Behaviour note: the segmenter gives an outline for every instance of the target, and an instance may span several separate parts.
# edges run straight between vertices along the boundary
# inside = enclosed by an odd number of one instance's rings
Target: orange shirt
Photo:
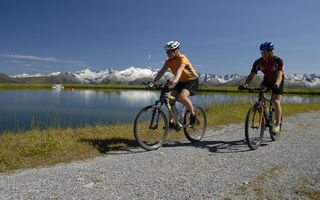
[[[165,62],[164,66],[170,68],[171,72],[175,75],[176,75],[178,68],[182,65],[180,64],[184,64],[186,65],[182,73],[179,81],[184,82],[182,83],[197,79],[198,77],[198,75],[194,69],[192,65],[186,57],[185,55],[179,54],[175,59],[171,60],[168,58]]]

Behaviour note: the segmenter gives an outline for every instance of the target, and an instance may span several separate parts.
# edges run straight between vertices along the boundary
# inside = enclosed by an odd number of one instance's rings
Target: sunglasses
[[[175,51],[173,50],[169,50],[165,52],[168,54],[170,54]]]

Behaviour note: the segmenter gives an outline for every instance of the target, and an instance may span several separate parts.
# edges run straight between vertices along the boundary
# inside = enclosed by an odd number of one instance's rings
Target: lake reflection
[[[0,97],[1,101],[0,108],[0,131],[13,130],[13,131],[21,129],[23,130],[28,129],[33,126],[43,128],[52,126],[73,127],[79,127],[88,124],[92,125],[99,124],[109,124],[133,122],[136,115],[140,109],[153,103],[159,98],[160,93],[152,91],[112,91],[78,90],[73,91],[69,90],[0,90]],[[205,105],[212,103],[221,104],[228,102],[242,102],[253,101],[252,96],[223,94],[201,94],[191,97],[192,101],[196,104]],[[284,96],[282,103],[303,103],[320,102],[320,97]]]

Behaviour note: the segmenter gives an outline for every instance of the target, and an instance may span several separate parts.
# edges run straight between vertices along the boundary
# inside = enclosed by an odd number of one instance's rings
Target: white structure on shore
[[[51,88],[56,89],[62,89],[65,87],[61,84],[55,84],[51,86],[53,87]]]

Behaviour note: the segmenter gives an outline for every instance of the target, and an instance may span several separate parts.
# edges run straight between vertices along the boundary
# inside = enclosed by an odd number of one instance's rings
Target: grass
[[[142,85],[135,85],[115,84],[63,84],[65,89],[104,89],[140,89],[147,90],[146,86]],[[0,83],[0,89],[51,89],[53,84],[42,84],[10,83]],[[198,90],[199,92],[203,92],[232,93],[245,93],[241,91],[239,91],[237,87],[218,87],[204,86],[200,86]],[[285,88],[284,91],[285,94],[294,94],[315,95],[320,95],[320,89],[289,89]]]
[[[52,84],[24,84],[8,83],[0,83],[0,89],[4,89],[2,90],[9,89],[50,89],[52,88]]]
[[[318,178],[314,178],[310,179],[306,178],[302,178],[297,186],[293,186],[292,189],[294,192],[295,193],[303,197],[308,197],[309,199],[316,200],[320,200],[320,189],[316,186],[320,183],[320,179]]]
[[[67,89],[73,89],[71,88],[78,89],[146,89],[146,87],[144,86],[132,85],[112,84],[63,84],[64,88]],[[0,83],[0,89],[51,89],[53,84],[34,84],[6,83],[7,84]]]
[[[254,193],[254,196],[258,198],[256,199],[274,199],[273,197],[269,196],[270,192],[271,189],[267,186],[266,187],[266,182],[267,182],[271,179],[275,179],[279,174],[282,170],[282,167],[280,166],[275,166],[260,175],[253,180],[247,185],[243,185],[238,188],[238,192],[235,193],[236,196],[245,196],[249,193]]]
[[[68,162],[76,160],[81,160],[103,155],[111,151],[130,148],[137,146],[133,133],[133,124],[103,125],[92,126],[87,126],[75,129],[69,128],[49,128],[44,130],[34,129],[29,131],[18,133],[14,133],[10,132],[0,135],[0,172],[11,172],[18,169],[33,168],[41,166],[49,166],[59,163]],[[208,122],[208,127],[216,127],[231,123],[244,122],[247,111],[252,104],[248,103],[229,103],[222,105],[210,105],[206,106]],[[320,110],[320,103],[313,103],[309,104],[282,104],[284,116],[289,116],[301,112],[308,112],[316,110]],[[174,137],[170,139],[184,137],[182,129],[180,132],[170,132]]]
[[[285,196],[288,194],[293,194],[292,199],[303,199],[320,200],[320,191],[318,186],[320,179],[316,177],[302,177],[295,180],[292,180],[288,183],[282,183],[277,180],[282,176],[283,176],[282,172],[286,170],[280,166],[276,166],[264,172],[255,178],[246,185],[242,185],[238,187],[234,194],[238,200],[239,197],[253,196],[257,199],[266,199],[270,200],[279,199],[287,199]]]
[[[121,125],[105,126],[97,126],[93,127],[89,126],[76,129],[67,128],[67,129],[52,128],[45,130],[39,130],[35,129],[24,133],[8,133],[0,136],[0,159],[0,172],[10,171],[23,168],[32,168],[40,166],[45,166],[63,162],[68,162],[74,160],[80,160],[102,155],[111,150],[117,150],[126,147],[127,149],[136,145],[132,132],[132,125],[126,124]],[[122,134],[127,132],[129,134]]]
[[[216,87],[204,86],[200,86],[198,90],[198,91],[205,92],[220,92],[227,93],[225,92],[232,93],[247,93],[244,91],[239,91],[237,87]],[[313,95],[320,95],[320,89],[305,89],[307,88],[301,89],[291,89],[285,88],[284,91],[285,94],[296,94]]]

